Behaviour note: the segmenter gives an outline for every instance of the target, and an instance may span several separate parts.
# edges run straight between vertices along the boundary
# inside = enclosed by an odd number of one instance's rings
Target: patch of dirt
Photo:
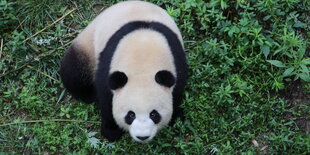
[[[289,86],[288,89],[282,91],[281,93],[281,97],[283,97],[287,100],[289,105],[287,106],[290,108],[296,108],[294,107],[301,108],[303,104],[309,106],[310,104],[310,93],[305,92],[303,89],[303,85],[305,84],[299,81],[294,81],[296,82],[292,82]],[[298,118],[297,116],[295,121],[298,126],[301,130],[307,134],[309,134],[310,132],[310,125],[309,112],[306,111],[301,109],[301,114]],[[290,118],[291,118],[295,117],[291,115],[292,114],[288,114],[286,115]]]
[[[93,9],[96,14],[100,14],[102,11],[106,9],[107,8],[103,5],[97,4],[93,6]]]

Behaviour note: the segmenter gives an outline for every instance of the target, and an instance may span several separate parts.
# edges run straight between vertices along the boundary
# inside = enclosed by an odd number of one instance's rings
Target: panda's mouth
[[[145,140],[149,139],[149,136],[137,136],[138,139],[142,141],[146,141]]]
[[[135,136],[133,139],[138,142],[142,143],[146,143],[152,140],[153,139],[149,136]]]

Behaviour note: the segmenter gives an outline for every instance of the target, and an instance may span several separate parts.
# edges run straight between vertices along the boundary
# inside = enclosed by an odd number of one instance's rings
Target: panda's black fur
[[[89,64],[89,59],[87,55],[77,47],[73,43],[66,52],[62,60],[60,69],[60,73],[62,81],[65,87],[75,98],[80,99],[86,103],[90,103],[95,102],[96,98],[96,92],[93,80],[93,75],[91,67]]]
[[[114,75],[109,75],[111,61],[113,57],[116,48],[123,37],[135,31],[138,31],[142,29],[148,29],[159,33],[164,36],[168,43],[173,56],[177,75],[176,79],[169,73],[163,72],[156,76],[156,83],[170,87],[175,83],[175,86],[173,90],[173,112],[171,120],[169,124],[173,124],[176,118],[180,117],[183,121],[183,111],[180,105],[182,101],[184,89],[187,77],[188,68],[186,62],[185,53],[183,50],[182,44],[176,34],[169,28],[160,22],[138,21],[133,21],[124,25],[116,32],[111,36],[102,52],[100,53],[99,61],[96,72],[92,73],[92,67],[89,62],[91,59],[87,57],[83,50],[78,48],[73,44],[67,51],[63,59],[62,59],[60,71],[61,78],[65,87],[75,98],[80,99],[86,103],[97,102],[98,105],[101,111],[102,119],[102,134],[111,141],[119,139],[124,132],[123,130],[118,127],[113,117],[112,110],[112,99],[113,97],[112,90],[122,87],[127,81],[127,77],[121,73],[117,73]],[[142,61],[140,65],[144,65]]]

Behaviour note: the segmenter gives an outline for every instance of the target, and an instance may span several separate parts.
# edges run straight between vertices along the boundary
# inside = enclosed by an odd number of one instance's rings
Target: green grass
[[[186,122],[177,121],[174,126],[163,129],[152,142],[145,144],[135,143],[127,133],[120,141],[112,143],[100,136],[100,114],[94,105],[87,105],[75,100],[64,89],[58,73],[60,60],[73,39],[96,15],[101,7],[107,7],[117,2],[97,1],[78,1],[68,0],[64,1],[32,0],[27,2],[1,0],[0,5],[0,147],[0,152],[33,154],[56,153],[83,154],[95,154],[143,153],[152,154],[158,153],[167,154],[204,154],[208,153],[223,154],[306,154],[310,152],[309,118],[310,104],[310,14],[310,0],[239,0],[235,1],[223,0],[176,0],[150,1],[166,9],[175,20],[183,34],[190,72],[190,76],[186,89],[183,106],[185,110]],[[54,22],[74,8],[78,8],[58,22]],[[45,30],[26,41],[23,40],[45,28]]]

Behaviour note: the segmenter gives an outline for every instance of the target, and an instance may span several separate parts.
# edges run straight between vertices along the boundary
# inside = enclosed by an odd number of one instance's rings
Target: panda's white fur
[[[114,120],[119,127],[129,132],[133,139],[139,142],[146,142],[152,139],[161,128],[169,123],[171,120],[174,109],[173,92],[175,85],[168,87],[158,84],[154,79],[157,72],[163,70],[171,72],[174,77],[178,80],[178,76],[174,58],[167,40],[163,34],[149,29],[138,29],[124,36],[118,43],[113,55],[110,66],[109,75],[117,71],[125,73],[128,79],[127,83],[122,87],[112,91],[113,95],[112,102],[112,112]],[[94,82],[99,63],[99,58],[108,41],[121,27],[130,22],[135,21],[158,22],[164,25],[174,32],[180,42],[183,50],[183,42],[180,31],[171,17],[161,8],[151,3],[140,1],[126,1],[114,5],[106,9],[91,22],[78,36],[73,42],[72,47],[78,51],[81,51],[85,57],[77,59],[88,59],[84,62],[90,68],[92,76],[90,76]],[[62,66],[61,73],[65,86],[69,89],[65,81],[66,71],[66,63],[72,58],[64,58]],[[156,124],[150,118],[150,111],[155,110],[160,114],[161,118],[160,122]],[[135,112],[135,118],[130,125],[125,122],[125,118],[129,111]],[[142,140],[137,137],[146,137]],[[106,133],[106,136],[113,136]]]

